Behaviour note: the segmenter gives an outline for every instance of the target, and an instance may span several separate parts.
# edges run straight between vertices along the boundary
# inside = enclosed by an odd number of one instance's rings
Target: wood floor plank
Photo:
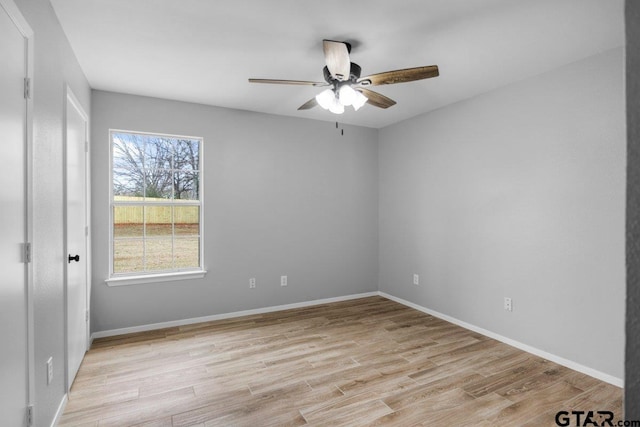
[[[553,425],[558,410],[611,410],[622,420],[622,390],[618,388],[432,316],[380,297],[360,299],[169,328],[95,340],[80,368],[59,426],[90,427],[263,426],[348,426],[371,425],[400,426],[494,426]]]
[[[512,403],[506,399],[494,394],[486,395],[477,399],[472,398],[457,389],[439,397],[440,401],[450,396],[454,397],[449,403],[432,406],[430,401],[423,402],[430,409],[426,412],[423,407],[414,405],[406,407],[391,415],[399,414],[397,417],[377,420],[376,425],[386,425],[403,426],[407,425],[434,426],[478,427],[483,425],[495,427],[494,423],[485,419],[495,414]]]
[[[567,402],[570,407],[575,407],[584,406],[582,402],[586,401],[591,402],[599,402],[602,404],[611,404],[621,397],[618,388],[609,384],[601,383],[594,386]]]
[[[506,346],[507,353],[493,358],[489,358],[484,360],[475,360],[471,362],[474,363],[474,370],[481,375],[488,376],[507,370],[516,368],[521,365],[528,362],[528,360],[536,356],[516,349],[512,347]]]
[[[127,388],[129,389],[117,390],[111,390],[107,392],[103,392],[98,395],[95,393],[72,393],[72,395],[69,399],[65,410],[70,413],[81,410],[85,410],[122,402],[135,400],[139,398],[140,396],[138,388]]]
[[[74,426],[82,422],[99,421],[100,427],[107,425],[119,426],[126,425],[130,425],[134,423],[150,417],[156,418],[164,412],[172,410],[194,396],[193,389],[190,387],[150,397],[103,405],[98,407],[77,408],[72,412],[65,412],[58,426]]]
[[[371,421],[394,411],[381,401],[375,393],[365,393],[350,397],[346,397],[334,403],[315,410],[306,411],[302,414],[307,422],[314,425],[343,426],[367,425]]]
[[[163,418],[147,421],[137,424],[136,424],[132,427],[172,427],[172,422],[171,417],[163,417]]]
[[[452,342],[445,344],[432,345],[421,347],[415,347],[400,354],[412,362],[427,359],[432,362],[435,363],[433,359],[439,355],[449,353],[458,349],[466,347],[472,344],[480,343],[480,341],[472,337],[465,337],[459,341]]]
[[[297,410],[283,410],[276,414],[271,411],[265,414],[266,410],[247,413],[244,409],[239,409],[234,412],[221,417],[210,420],[204,423],[204,427],[253,426],[276,427],[290,427],[303,426],[307,424],[306,420],[302,416]]]
[[[505,385],[505,386],[494,391],[496,393],[513,401],[520,401],[528,398],[530,393],[544,388],[563,379],[566,374],[570,372],[570,369],[561,366],[557,366],[546,370],[539,374],[527,377]]]
[[[465,387],[465,391],[474,396],[479,397],[484,395],[509,386],[514,383],[523,379],[527,379],[549,369],[548,362],[533,359],[529,359],[528,361],[515,368],[497,373],[486,377],[482,380]]]
[[[466,403],[473,401],[475,399],[460,389],[454,389],[445,392],[432,394],[428,392],[405,397],[405,399],[397,400],[385,399],[385,402],[395,411],[390,414],[380,417],[375,421],[374,425],[414,425],[427,422],[430,425],[440,425],[436,423],[445,420],[451,409],[455,410]]]
[[[495,415],[489,418],[490,421],[494,421],[497,425],[519,426],[530,422],[541,414],[550,411],[557,411],[566,408],[565,402],[580,394],[582,391],[562,381],[541,390],[531,393],[528,399],[517,402],[505,408]]]

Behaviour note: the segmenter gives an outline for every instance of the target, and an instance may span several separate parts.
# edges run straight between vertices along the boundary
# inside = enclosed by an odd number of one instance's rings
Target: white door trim
[[[25,39],[26,43],[26,76],[30,82],[30,97],[26,99],[26,127],[25,131],[26,139],[26,190],[26,230],[25,243],[31,243],[31,255],[34,251],[33,230],[33,105],[34,69],[33,65],[34,61],[34,32],[13,0],[0,0],[0,5],[7,13]],[[27,265],[27,347],[27,374],[28,405],[32,406],[35,402],[35,358],[34,293],[33,274],[35,262],[32,255],[31,261]]]
[[[69,85],[65,85],[64,95],[63,132],[64,161],[63,174],[64,210],[63,214],[64,222],[64,248],[63,259],[66,260],[69,253],[68,249],[67,234],[67,131],[67,102],[70,102],[77,111],[82,117],[86,123],[85,134],[85,177],[85,225],[87,228],[87,233],[85,236],[85,251],[86,255],[85,259],[86,271],[85,284],[86,282],[86,293],[85,310],[90,311],[91,269],[91,244],[90,207],[91,203],[90,188],[90,168],[89,117]],[[65,287],[64,296],[65,342],[65,392],[68,393],[72,385],[69,381],[68,368],[69,363],[68,344],[68,321],[67,317],[68,309],[67,282],[68,278],[67,269],[67,264],[65,261],[64,280]],[[86,324],[85,348],[88,349],[90,341],[90,317]]]

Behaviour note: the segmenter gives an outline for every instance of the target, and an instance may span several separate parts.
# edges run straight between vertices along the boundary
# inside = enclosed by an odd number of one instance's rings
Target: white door
[[[27,235],[26,132],[26,102],[24,94],[24,79],[26,75],[26,40],[0,3],[0,56],[2,63],[0,70],[0,145],[5,183],[0,194],[0,339],[0,410],[3,426],[25,426],[28,397],[27,281],[27,267],[23,250]]]
[[[87,116],[68,89],[66,103],[66,176],[66,246],[68,254],[67,259],[66,289],[67,297],[67,389],[70,389],[87,349],[88,339],[88,319],[87,315],[88,305],[88,244],[87,177],[87,157],[86,146],[88,127]]]

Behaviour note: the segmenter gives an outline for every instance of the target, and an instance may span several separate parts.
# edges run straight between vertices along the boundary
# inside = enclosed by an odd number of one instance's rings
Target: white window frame
[[[203,165],[204,139],[201,137],[151,132],[134,131],[118,129],[109,129],[109,251],[109,278],[105,281],[108,286],[120,286],[172,281],[203,278],[207,272],[204,266],[204,178]],[[123,133],[164,137],[170,138],[199,140],[199,162],[198,166],[199,186],[198,203],[180,203],[179,206],[192,205],[199,205],[199,254],[200,266],[196,268],[170,270],[165,272],[136,273],[114,273],[114,229],[113,224],[114,206],[131,204],[139,205],[141,202],[132,202],[121,201],[116,203],[114,200],[113,177],[113,133]],[[142,202],[145,205],[178,205],[172,202]]]

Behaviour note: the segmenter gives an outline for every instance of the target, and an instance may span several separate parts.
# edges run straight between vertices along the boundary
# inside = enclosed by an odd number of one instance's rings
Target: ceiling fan
[[[366,87],[371,86],[393,84],[407,82],[439,76],[438,66],[434,65],[403,69],[379,73],[361,77],[361,66],[350,61],[351,46],[349,43],[330,40],[323,40],[323,47],[326,65],[323,69],[325,82],[300,81],[296,80],[259,79],[250,78],[248,82],[255,83],[301,85],[320,87],[330,87],[299,107],[298,110],[305,110],[313,108],[317,105],[336,114],[343,114],[345,106],[353,106],[356,111],[366,103],[385,109],[397,103],[393,100]]]

